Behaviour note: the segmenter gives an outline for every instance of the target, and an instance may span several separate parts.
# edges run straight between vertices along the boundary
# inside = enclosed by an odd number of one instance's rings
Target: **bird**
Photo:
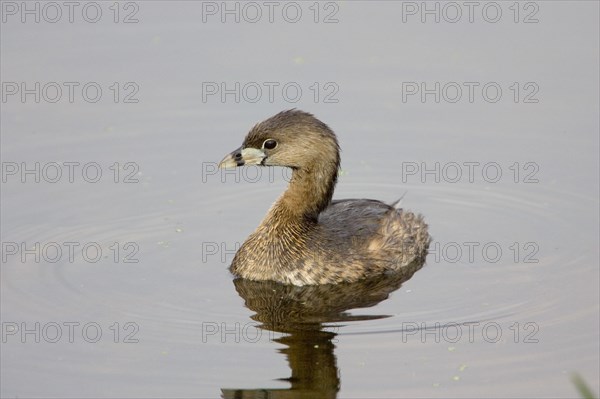
[[[396,207],[397,202],[389,204],[373,199],[350,199],[332,200],[340,166],[340,149],[336,135],[328,126],[310,113],[295,109],[280,112],[252,127],[240,147],[225,156],[219,164],[219,168],[230,168],[254,165],[270,167],[278,166],[291,168],[292,172],[287,189],[273,204],[260,224],[249,236],[236,253],[229,269],[234,276],[255,281],[270,281],[299,286],[350,283],[380,275],[397,272],[411,264],[425,259],[431,238],[423,216]]]

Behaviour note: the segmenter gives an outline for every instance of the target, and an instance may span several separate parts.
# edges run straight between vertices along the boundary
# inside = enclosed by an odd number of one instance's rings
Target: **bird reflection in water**
[[[233,281],[238,294],[245,300],[246,307],[255,312],[252,319],[260,323],[257,327],[265,330],[285,334],[273,340],[287,347],[277,350],[285,355],[291,369],[291,377],[279,379],[291,383],[288,389],[272,388],[246,389],[222,389],[222,398],[230,399],[263,398],[336,398],[341,386],[341,382],[334,352],[335,346],[333,342],[341,323],[390,317],[389,315],[357,315],[347,312],[351,309],[371,307],[386,299],[424,265],[422,260],[403,268],[398,272],[351,283],[305,286],[286,285],[271,281],[254,281],[238,278]]]

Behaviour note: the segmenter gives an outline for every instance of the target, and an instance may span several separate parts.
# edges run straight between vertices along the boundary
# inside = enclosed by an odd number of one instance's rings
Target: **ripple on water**
[[[168,333],[173,339],[191,343],[198,339],[198,331],[204,322],[248,322],[251,313],[236,294],[224,261],[201,262],[197,238],[223,240],[234,234],[241,242],[260,219],[255,208],[266,209],[278,194],[279,187],[245,186],[242,192],[234,188],[221,189],[226,194],[214,196],[180,192],[158,195],[159,209],[144,208],[139,212],[128,212],[126,217],[110,218],[97,217],[93,223],[75,224],[61,229],[25,224],[11,231],[11,240],[33,242],[65,242],[86,240],[100,243],[107,253],[99,263],[83,262],[79,253],[73,262],[3,264],[2,286],[7,303],[3,303],[9,314],[24,314],[31,318],[47,315],[87,318],[97,316],[137,320],[148,325],[156,338]],[[557,280],[566,280],[594,258],[587,215],[571,208],[572,203],[593,205],[596,201],[545,187],[518,188],[441,185],[405,185],[401,188],[408,192],[401,205],[425,215],[436,243],[498,241],[506,251],[512,241],[533,241],[539,245],[538,263],[512,262],[509,256],[494,264],[483,260],[452,262],[429,255],[427,265],[388,299],[373,308],[351,311],[357,315],[385,314],[392,317],[343,323],[340,335],[398,334],[405,330],[407,323],[462,324],[491,321],[508,324],[516,320],[540,320],[547,324],[559,324],[589,316],[589,308],[557,314],[555,309],[568,306],[549,292],[563,288],[555,285]],[[392,184],[346,182],[340,195],[350,193],[355,197],[383,198],[401,189]],[[113,262],[109,246],[115,242],[136,242],[140,246],[139,263]],[[565,242],[572,246],[573,253],[555,248],[564,248]],[[175,226],[183,222],[184,232],[177,233]],[[560,231],[551,230],[551,226],[562,226]]]

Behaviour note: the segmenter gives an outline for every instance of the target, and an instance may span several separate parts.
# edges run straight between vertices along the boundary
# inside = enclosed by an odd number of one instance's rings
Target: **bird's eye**
[[[263,144],[263,148],[268,149],[274,149],[277,145],[277,141],[276,141],[272,139],[267,139],[269,140],[265,140],[265,141]]]

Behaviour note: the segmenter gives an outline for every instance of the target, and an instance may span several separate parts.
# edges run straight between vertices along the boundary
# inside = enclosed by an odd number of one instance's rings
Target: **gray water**
[[[1,397],[48,397],[252,397],[573,397],[578,395],[570,378],[578,373],[595,392],[599,393],[598,158],[598,3],[585,1],[485,2],[339,2],[259,3],[161,1],[77,3],[72,10],[61,3],[2,2],[1,36],[1,144],[2,170],[1,215]],[[337,132],[342,150],[342,172],[334,198],[373,198],[391,202],[403,196],[402,207],[424,214],[434,238],[425,266],[404,281],[322,290],[236,284],[227,269],[235,250],[259,222],[290,176],[280,168],[215,171],[216,162],[239,145],[252,124],[293,106],[313,113]]]

